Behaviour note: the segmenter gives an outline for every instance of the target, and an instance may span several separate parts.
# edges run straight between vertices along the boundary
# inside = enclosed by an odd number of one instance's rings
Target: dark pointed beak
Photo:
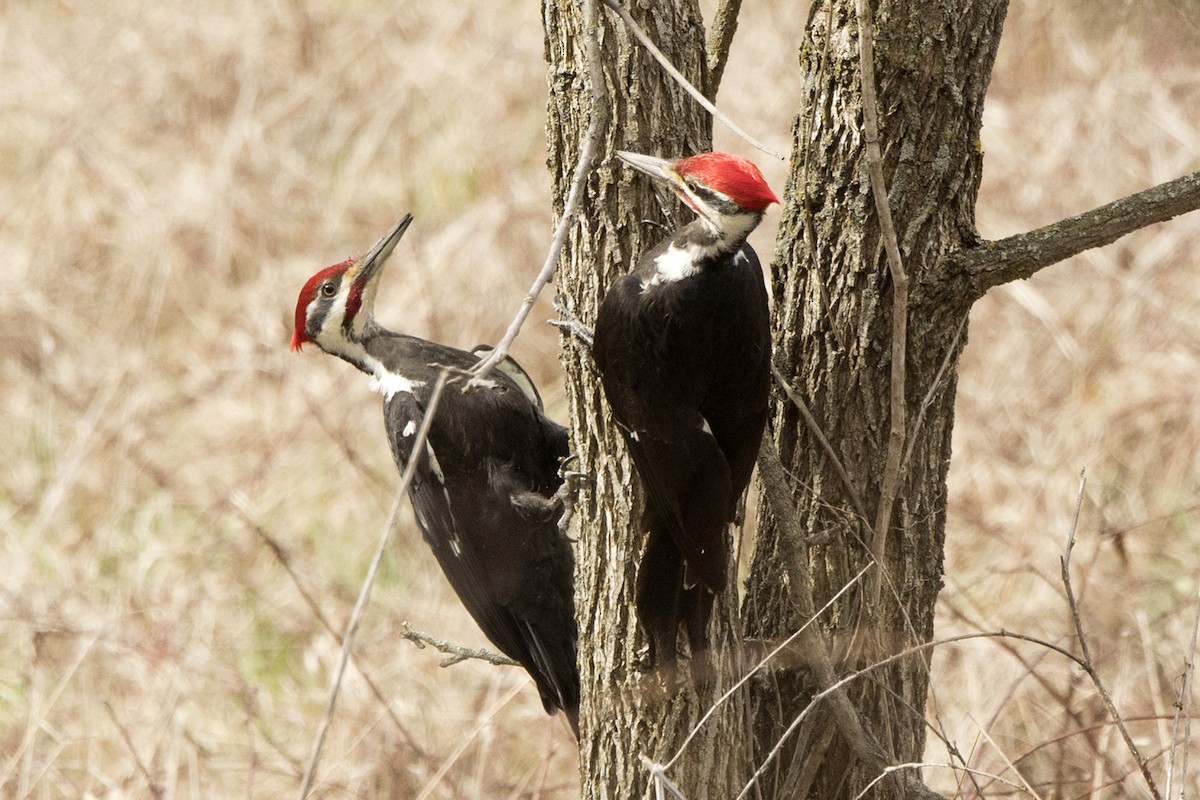
[[[674,167],[674,161],[652,156],[623,151],[615,151],[615,155],[622,161],[635,169],[656,179],[667,183],[673,186],[679,186],[683,183]]]
[[[368,285],[384,265],[413,219],[412,214],[407,214],[398,222],[368,250],[366,254],[349,270],[346,277],[355,283],[364,286]]]

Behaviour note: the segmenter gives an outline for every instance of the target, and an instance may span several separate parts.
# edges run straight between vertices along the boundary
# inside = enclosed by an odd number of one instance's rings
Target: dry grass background
[[[9,3],[0,8],[0,344],[0,449],[7,454],[0,484],[0,795],[11,797],[293,797],[325,701],[338,647],[303,594],[340,630],[385,515],[395,479],[374,398],[348,366],[319,354],[286,352],[294,294],[311,271],[363,249],[406,209],[418,219],[395,256],[379,300],[384,323],[462,347],[498,338],[545,252],[550,224],[542,135],[545,86],[539,13],[535,2],[115,3]],[[1185,664],[1200,570],[1200,218],[1191,216],[1137,235],[988,296],[975,311],[961,374],[941,634],[1007,627],[1073,645],[1057,570],[1081,468],[1089,475],[1074,576],[1099,666],[1144,749],[1156,757],[1169,740],[1172,703]],[[1018,232],[1200,167],[1200,6],[1189,2],[1039,3],[1013,4],[985,119],[986,176],[978,214],[985,236]],[[436,656],[397,639],[400,621],[469,644],[483,644],[406,519],[358,636],[358,663],[391,704],[381,705],[360,673],[351,670],[324,755],[320,797],[565,798],[577,795],[576,757],[566,728],[545,717],[522,672],[471,663],[440,671]],[[930,713],[977,768],[1011,775],[1014,763],[1044,797],[1142,796],[1128,759],[1084,677],[1064,661],[1030,646],[975,641],[938,651]],[[793,49],[805,15],[786,0],[749,5],[720,101],[744,126],[780,147],[786,142],[798,88]],[[535,324],[516,349],[561,418],[556,336]],[[931,779],[950,790],[956,778],[943,770]],[[292,576],[265,540],[284,548]],[[768,166],[768,178],[782,186],[782,166]],[[719,131],[718,144],[749,152]],[[757,242],[770,253],[770,225]]]

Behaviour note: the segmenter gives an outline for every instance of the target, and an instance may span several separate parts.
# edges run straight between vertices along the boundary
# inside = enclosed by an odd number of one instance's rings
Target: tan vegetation
[[[0,14],[0,346],[0,447],[6,455],[0,498],[0,795],[15,797],[293,797],[326,701],[339,644],[315,613],[342,629],[397,483],[375,398],[349,366],[310,350],[295,356],[285,348],[296,291],[313,270],[363,249],[405,210],[417,215],[381,289],[380,316],[387,325],[463,347],[498,338],[545,254],[551,224],[543,138],[546,87],[537,3],[380,3],[7,4]],[[1191,216],[1141,233],[988,296],[975,310],[960,382],[941,635],[1006,628],[1075,646],[1058,572],[1081,468],[1089,475],[1073,575],[1097,664],[1159,777],[1197,606],[1200,547],[1200,219]],[[986,114],[980,229],[989,238],[1027,230],[1200,167],[1200,31],[1196,3],[1042,3],[1013,4]],[[574,745],[564,725],[545,717],[524,673],[472,662],[440,670],[437,656],[399,639],[401,622],[471,646],[485,643],[443,581],[407,513],[368,610],[322,764],[320,797],[567,798],[577,794]],[[1014,764],[1043,797],[1142,794],[1132,764],[1088,680],[1068,662],[1033,645],[979,640],[937,651],[930,716],[976,768],[1015,780]],[[777,146],[786,141],[798,94],[794,49],[805,13],[784,1],[747,4],[720,103],[743,126]],[[544,301],[515,350],[562,419],[556,340]],[[942,769],[933,785],[970,794],[971,784]],[[784,168],[758,156],[780,190]],[[721,130],[717,144],[754,155]],[[755,238],[761,252],[771,252],[769,225]],[[930,761],[946,760],[931,736]]]

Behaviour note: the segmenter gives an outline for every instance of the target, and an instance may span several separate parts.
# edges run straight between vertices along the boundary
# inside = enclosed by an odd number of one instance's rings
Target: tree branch
[[[413,642],[419,649],[428,645],[448,656],[439,662],[440,667],[448,667],[469,659],[480,660],[498,666],[520,666],[519,662],[504,655],[485,648],[470,648],[439,639],[429,634],[413,629],[407,621],[402,623],[403,630],[400,637]]]
[[[844,483],[847,493],[856,513],[867,523],[869,519],[857,489],[844,466],[837,452],[835,451],[804,401],[773,363],[770,368],[777,383],[795,407],[799,410]],[[762,452],[766,452],[771,443],[765,439]],[[762,453],[760,453],[760,472],[762,468]]]
[[[947,275],[964,277],[970,282],[972,298],[980,297],[989,289],[1011,281],[1029,278],[1038,271],[1089,249],[1109,244],[1132,232],[1200,208],[1200,172],[1194,172],[1086,212],[1025,233],[962,250],[948,256],[944,262]]]
[[[713,103],[681,74],[650,38],[622,4],[616,0],[602,0],[607,7],[620,17],[625,24],[634,35],[659,63],[668,74],[674,80],[706,110],[734,133],[759,150],[781,161],[786,160],[786,156],[781,152],[763,144],[747,133],[716,108]]]
[[[743,0],[721,0],[714,17],[706,47],[707,76],[705,81],[707,96],[710,100],[715,100],[728,59],[732,41],[738,27],[738,16]]]
[[[1138,766],[1154,798],[1163,800],[1149,767],[1148,760],[1142,755],[1102,680],[1095,666],[1087,639],[1084,632],[1076,597],[1070,580],[1070,559],[1074,547],[1080,512],[1087,478],[1081,475],[1072,522],[1064,555],[1060,559],[1061,576],[1082,655],[1081,666],[1096,688],[1126,745]]]
[[[607,95],[602,69],[598,30],[599,18],[596,0],[583,0],[584,25],[588,34],[584,38],[584,55],[587,63],[591,98],[590,116],[583,138],[563,211],[554,232],[550,248],[544,263],[507,330],[490,355],[475,368],[470,385],[477,386],[484,380],[494,367],[504,359],[520,331],[541,291],[553,276],[570,230],[578,214],[586,182],[599,155],[600,144],[608,116]]]
[[[872,13],[867,0],[857,0],[857,15],[866,166],[893,285],[889,434],[886,457],[871,543],[871,554],[877,567],[868,578],[866,612],[876,614],[883,580],[884,560],[893,507],[900,483],[902,457],[906,436],[906,351],[909,283],[900,252],[883,173],[877,113],[874,62],[874,34]]]
[[[343,636],[341,656],[334,676],[326,711],[317,731],[308,765],[302,780],[299,796],[300,800],[306,800],[310,793],[328,729],[339,697],[342,680],[351,657],[354,637],[382,559],[396,525],[401,504],[414,477],[419,460],[416,456],[425,445],[442,394],[447,384],[449,373],[444,368],[440,373],[433,389],[419,428],[413,441],[411,457],[405,467],[388,515],[388,521],[380,538]]]

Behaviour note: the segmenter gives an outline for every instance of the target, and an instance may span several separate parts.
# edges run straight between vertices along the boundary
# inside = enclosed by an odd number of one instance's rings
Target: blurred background
[[[351,367],[312,348],[293,355],[286,347],[297,290],[316,269],[363,251],[406,210],[417,216],[384,277],[377,310],[384,325],[465,348],[499,338],[545,255],[552,223],[543,139],[546,87],[540,10],[536,2],[144,2],[0,4],[0,453],[0,795],[15,797],[294,797],[325,704],[344,626],[397,484],[375,396]],[[1074,646],[1058,570],[1082,470],[1088,474],[1073,575],[1096,661],[1160,779],[1196,614],[1200,559],[1200,213],[1140,233],[988,295],[974,311],[960,379],[940,636],[1004,627]],[[1014,2],[984,116],[985,176],[978,225],[989,239],[1021,232],[1200,168],[1200,4],[1195,0]],[[440,670],[437,655],[398,638],[402,623],[471,646],[486,644],[441,577],[406,510],[371,600],[323,756],[319,797],[570,798],[579,794],[574,743],[562,722],[546,717],[524,672],[471,662]],[[973,767],[1012,778],[1015,766],[1044,798],[1145,793],[1089,682],[1066,660],[1031,645],[978,640],[938,650],[928,716]],[[792,0],[765,0],[746,5],[719,104],[755,136],[785,148],[800,92],[795,51],[807,11]],[[552,415],[565,418],[556,336],[543,300],[514,352],[539,383]],[[1002,796],[1012,789],[929,769],[937,789]],[[785,169],[718,129],[717,145],[756,158],[776,188]],[[754,237],[760,253],[771,253],[776,211]],[[932,732],[929,761],[947,759]]]

